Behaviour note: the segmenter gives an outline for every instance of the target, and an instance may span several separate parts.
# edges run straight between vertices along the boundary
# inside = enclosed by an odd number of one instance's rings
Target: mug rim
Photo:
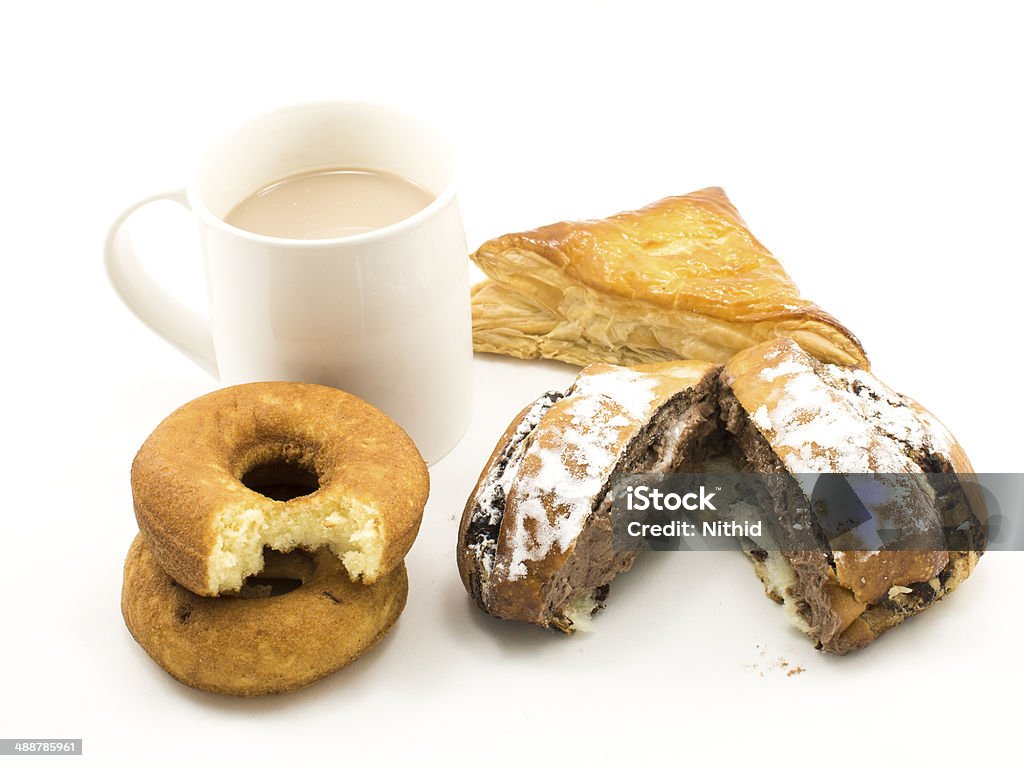
[[[452,147],[446,136],[435,123],[422,115],[388,103],[365,100],[333,100],[327,99],[294,103],[252,114],[206,143],[194,165],[190,180],[185,189],[189,205],[193,212],[207,223],[229,235],[258,244],[281,247],[322,248],[369,243],[399,235],[418,226],[448,206],[455,197],[456,187],[455,165]],[[435,134],[447,155],[449,170],[447,183],[429,204],[415,213],[394,223],[370,231],[337,237],[313,239],[279,237],[256,233],[230,224],[215,214],[204,204],[198,191],[199,181],[199,167],[205,162],[213,147],[226,138],[239,132],[251,122],[258,119],[298,111],[325,107],[366,108],[387,111],[396,117],[419,124]]]

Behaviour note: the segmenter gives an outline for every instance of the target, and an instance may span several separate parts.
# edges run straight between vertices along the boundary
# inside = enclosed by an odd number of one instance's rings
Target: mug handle
[[[208,321],[169,294],[143,269],[131,244],[124,226],[136,211],[156,201],[170,200],[191,211],[184,189],[150,196],[139,201],[125,210],[113,223],[108,232],[105,244],[105,264],[108,278],[121,299],[142,322],[214,377],[219,379],[210,325]]]

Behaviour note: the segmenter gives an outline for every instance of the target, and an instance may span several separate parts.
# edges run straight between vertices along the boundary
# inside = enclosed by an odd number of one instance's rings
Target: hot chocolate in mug
[[[472,357],[467,248],[455,194],[453,156],[445,140],[432,125],[396,109],[376,104],[330,102],[292,106],[255,117],[211,144],[202,154],[188,188],[147,198],[128,209],[114,222],[106,243],[106,266],[111,282],[123,301],[142,321],[226,385],[250,381],[291,380],[331,385],[362,397],[395,419],[411,436],[428,462],[435,462],[457,444],[471,420]],[[395,174],[424,188],[433,199],[419,211],[395,223],[358,234],[326,239],[294,239],[261,235],[227,224],[225,218],[239,202],[276,180],[330,168],[369,169]],[[137,209],[156,200],[172,200],[191,210],[197,220],[207,279],[208,319],[188,310],[145,272],[122,226]]]

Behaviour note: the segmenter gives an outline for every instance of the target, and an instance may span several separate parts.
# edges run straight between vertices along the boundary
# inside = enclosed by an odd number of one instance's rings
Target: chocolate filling
[[[759,497],[755,502],[760,509],[771,510],[772,535],[776,540],[799,541],[808,546],[783,554],[795,572],[797,582],[795,593],[789,596],[796,601],[796,611],[817,638],[834,636],[840,628],[841,619],[833,610],[825,586],[834,567],[830,545],[813,513],[810,503],[796,481],[787,471],[766,440],[751,422],[746,411],[727,386],[722,385],[719,394],[722,424],[730,439],[732,460],[740,472],[767,473],[778,477],[755,485]]]
[[[720,449],[722,435],[717,426],[717,380],[710,375],[694,389],[687,390],[670,399],[629,443],[621,456],[613,474],[624,473],[670,472],[699,465],[708,454]],[[613,544],[610,490],[610,481],[595,499],[593,511],[564,567],[546,584],[544,594],[547,623],[564,631],[571,631],[577,618],[572,615],[572,608],[588,604],[592,614],[604,607],[610,583],[617,575],[630,569],[639,553],[635,551],[618,551]]]

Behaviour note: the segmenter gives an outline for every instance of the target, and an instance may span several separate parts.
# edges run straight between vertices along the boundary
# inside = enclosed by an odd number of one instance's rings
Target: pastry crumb
[[[741,665],[743,669],[755,673],[760,677],[766,677],[765,673],[778,672],[784,672],[787,677],[793,677],[806,671],[806,668],[794,664],[783,657],[779,656],[773,660]],[[760,659],[768,659],[767,647],[756,645]]]

